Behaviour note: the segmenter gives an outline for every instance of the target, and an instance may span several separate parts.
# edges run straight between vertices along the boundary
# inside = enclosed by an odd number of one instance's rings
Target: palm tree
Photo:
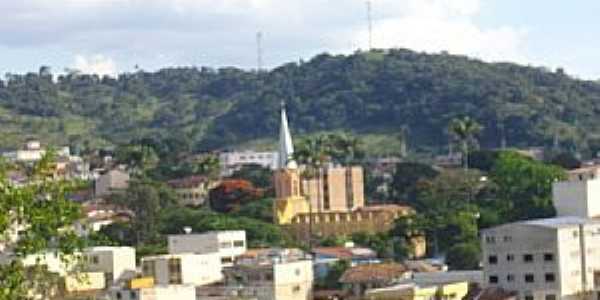
[[[461,149],[463,156],[463,166],[468,170],[469,148],[475,141],[476,143],[475,137],[483,128],[477,121],[467,116],[461,118],[455,118],[450,121],[449,128],[449,132],[459,141]]]

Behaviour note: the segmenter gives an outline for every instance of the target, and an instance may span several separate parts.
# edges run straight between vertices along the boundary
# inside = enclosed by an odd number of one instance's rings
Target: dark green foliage
[[[561,167],[568,170],[571,169],[575,169],[581,167],[581,161],[575,157],[572,153],[568,152],[562,152],[558,154],[557,154],[550,159],[550,163]]]
[[[472,242],[470,243],[459,243],[452,246],[448,251],[446,258],[446,262],[451,270],[472,270],[479,269],[479,265],[481,254],[478,242]]]
[[[273,224],[246,217],[238,217],[221,214],[205,210],[198,210],[187,208],[172,208],[164,211],[161,216],[161,234],[179,234],[183,233],[183,228],[189,226],[197,233],[214,230],[246,230],[247,238],[249,247],[266,247],[289,246],[293,244],[288,235],[279,227]]]
[[[234,215],[242,217],[246,217],[251,218],[270,223],[273,222],[273,198],[265,198],[258,200],[252,201],[241,206],[237,212]]]
[[[479,150],[471,153],[469,157],[469,167],[481,170],[481,171],[488,172],[492,169],[496,160],[501,152],[492,150]]]
[[[180,149],[208,150],[232,145],[259,138],[275,138],[277,132],[280,102],[285,99],[294,133],[301,134],[329,130],[396,135],[404,128],[409,128],[403,139],[410,140],[411,148],[417,150],[445,148],[448,140],[447,125],[454,117],[467,115],[478,121],[485,129],[479,134],[482,147],[499,147],[503,139],[512,147],[531,145],[552,145],[556,135],[558,146],[585,148],[585,136],[597,135],[600,129],[596,116],[600,110],[600,83],[576,80],[558,72],[506,63],[490,64],[460,56],[423,54],[401,49],[385,51],[359,52],[349,56],[321,54],[307,62],[287,64],[261,74],[261,84],[257,85],[257,73],[231,68],[171,68],[153,72],[141,71],[119,75],[116,79],[72,72],[61,76],[53,83],[47,70],[20,75],[9,74],[0,86],[0,144],[15,147],[31,134],[54,144],[69,143],[80,148],[109,144],[121,144],[140,137],[170,137],[168,152]]]
[[[391,188],[392,188],[392,194],[396,201],[414,204],[416,200],[416,195],[419,182],[423,182],[432,179],[440,173],[429,165],[413,162],[397,163],[393,176]]]
[[[341,289],[342,285],[339,281],[340,278],[346,270],[350,268],[351,264],[349,260],[339,260],[334,263],[330,266],[325,279],[321,282],[316,283],[319,288],[326,289]]]

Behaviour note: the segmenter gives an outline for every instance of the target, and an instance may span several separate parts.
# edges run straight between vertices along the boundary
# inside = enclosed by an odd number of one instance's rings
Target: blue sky
[[[132,70],[137,63],[142,69],[153,70],[167,66],[236,66],[253,69],[256,65],[255,32],[263,31],[264,64],[269,67],[302,58],[307,59],[320,52],[349,53],[367,46],[366,6],[364,0],[52,0],[0,1],[0,75],[9,72],[18,73],[37,70],[40,65],[50,65],[56,73],[68,68],[75,68],[88,73],[112,74]],[[373,36],[374,46],[378,48],[402,47],[434,53],[444,50],[454,54],[463,54],[489,61],[509,61],[551,68],[563,67],[570,75],[587,79],[600,79],[600,61],[596,59],[600,33],[600,1],[587,0],[372,0]]]

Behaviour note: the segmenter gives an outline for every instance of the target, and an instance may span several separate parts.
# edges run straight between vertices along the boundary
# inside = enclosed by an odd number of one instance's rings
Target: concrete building
[[[446,282],[423,284],[424,283],[412,282],[405,283],[383,288],[366,290],[364,299],[375,300],[462,300],[464,296],[466,296],[469,290],[469,283],[465,281],[460,281],[458,282]]]
[[[276,196],[273,206],[274,223],[280,225],[286,229],[296,238],[300,240],[308,240],[310,235],[315,235],[324,237],[346,235],[360,232],[375,233],[387,231],[393,226],[395,220],[403,215],[415,213],[410,207],[394,205],[365,206],[364,193],[364,181],[362,168],[354,166],[344,167],[330,166],[322,168],[317,173],[317,178],[307,178],[302,176],[305,166],[298,166],[294,159],[294,150],[291,134],[288,126],[285,108],[281,108],[281,117],[279,143],[279,160],[273,178]],[[412,241],[415,248],[412,252],[415,257],[421,257],[425,252],[425,238],[419,238]]]
[[[245,253],[247,249],[246,240],[246,231],[214,231],[198,234],[168,235],[168,250],[170,254],[179,254],[186,253],[203,254],[218,253],[222,265],[226,267],[232,265],[237,257]]]
[[[580,299],[581,295],[592,292],[595,300],[600,290],[600,234],[600,220],[585,219],[578,217],[559,217],[555,218],[527,221],[503,225],[483,231],[482,240],[484,275],[486,286],[497,286],[510,291],[516,291],[523,300]]]
[[[221,176],[228,176],[232,175],[234,171],[239,170],[242,166],[257,165],[274,170],[277,165],[279,157],[277,152],[259,152],[249,150],[245,151],[224,152],[219,154],[219,159],[221,167]]]
[[[208,197],[208,193],[210,189],[214,187],[216,182],[211,182],[207,177],[201,176],[191,176],[189,177],[183,178],[167,181],[168,185],[174,190],[179,200],[180,204],[188,206],[198,206],[203,205],[206,201]]]
[[[93,247],[84,249],[83,254],[86,259],[85,266],[86,271],[91,272],[100,272],[104,273],[107,284],[106,286],[110,286],[115,283],[126,281],[134,277],[136,272],[136,258],[135,249],[131,247],[114,247],[104,246],[102,247]]]
[[[95,193],[96,197],[100,197],[109,195],[115,191],[127,189],[130,178],[129,173],[124,170],[117,169],[113,169],[101,175],[96,179],[95,184]]]
[[[516,291],[520,299],[531,300],[581,299],[597,299],[600,295],[600,219],[596,218],[600,215],[600,180],[598,166],[570,171],[567,179],[553,184],[553,199],[558,217],[512,223],[499,226],[482,231],[483,264],[485,287],[498,287],[508,291]]]
[[[302,251],[291,249],[264,249],[257,251],[249,251],[246,256],[242,256],[232,268],[225,269],[226,284],[231,287],[237,287],[237,295],[246,298],[251,297],[261,300],[307,300],[312,299],[313,273],[312,260],[308,259]]]
[[[223,278],[222,272],[221,259],[217,252],[208,254],[195,254],[191,253],[173,254],[143,257],[141,263],[143,276],[154,278],[154,282],[159,285],[179,285],[183,284],[200,285],[210,284],[218,281]]]
[[[148,287],[132,288],[115,288],[110,290],[109,294],[111,300],[196,300],[195,286],[191,285],[153,285]]]

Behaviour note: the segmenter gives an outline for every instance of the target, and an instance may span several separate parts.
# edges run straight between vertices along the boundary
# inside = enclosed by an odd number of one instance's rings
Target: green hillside
[[[446,126],[452,117],[468,114],[485,126],[480,139],[483,146],[498,147],[504,132],[508,146],[549,146],[556,142],[563,148],[598,151],[600,123],[595,120],[600,108],[600,83],[573,79],[562,72],[505,63],[490,64],[460,56],[425,54],[400,50],[362,52],[347,56],[318,55],[309,61],[287,64],[266,72],[257,73],[233,68],[173,68],[157,71],[122,74],[115,78],[70,73],[53,79],[47,68],[41,68],[39,72],[21,75],[9,74],[0,85],[0,148],[13,148],[27,138],[34,137],[53,144],[69,144],[82,147],[123,143],[135,138],[166,138],[197,151],[214,149],[250,143],[266,144],[277,134],[279,105],[282,100],[287,103],[291,125],[295,134],[341,130],[365,135],[381,148],[387,145],[381,137],[395,138],[404,127],[411,148],[436,152],[442,151],[447,143]]]

